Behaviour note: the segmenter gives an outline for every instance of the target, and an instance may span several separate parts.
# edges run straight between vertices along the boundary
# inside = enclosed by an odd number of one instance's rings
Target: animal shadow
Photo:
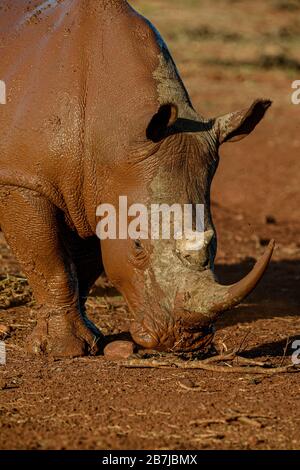
[[[291,316],[296,316],[300,314],[300,260],[282,260],[280,261],[272,261],[269,266],[267,271],[262,279],[251,295],[240,305],[223,315],[219,321],[220,326],[224,327],[238,323],[249,322],[262,318],[267,318]],[[253,259],[248,259],[238,264],[226,265],[216,265],[216,272],[218,280],[221,284],[230,284],[238,281],[250,271],[254,263]]]

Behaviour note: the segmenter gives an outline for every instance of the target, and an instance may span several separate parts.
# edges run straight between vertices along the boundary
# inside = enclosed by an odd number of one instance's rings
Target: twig
[[[243,364],[245,365],[256,366],[265,368],[269,367],[265,362],[252,360],[252,359],[245,358],[241,356],[237,356],[238,362]]]
[[[176,368],[183,369],[200,369],[213,372],[224,373],[260,374],[270,375],[275,374],[293,372],[300,372],[300,368],[298,368],[294,365],[279,367],[268,368],[257,366],[252,366],[248,367],[244,366],[236,366],[228,367],[213,365],[207,362],[203,361],[179,362],[180,361],[173,362],[154,361],[133,359],[127,362],[120,363],[120,366],[127,368],[163,368],[172,369]],[[216,356],[215,361],[219,360],[224,360],[224,357],[229,360],[227,356]],[[246,360],[249,366],[251,364],[250,360]]]
[[[236,349],[236,354],[240,353],[243,346],[244,345],[246,340],[250,334],[252,332],[249,330],[244,337],[237,350]]]
[[[188,425],[201,425],[205,427],[216,424],[229,424],[235,422],[240,422],[243,424],[255,426],[261,426],[261,423],[256,419],[275,419],[270,416],[259,415],[253,414],[233,414],[224,418],[210,419],[201,419],[191,421]]]
[[[178,385],[183,389],[189,391],[194,391],[206,393],[215,393],[221,390],[208,390],[204,389],[200,386],[189,386],[179,381],[178,380]]]
[[[284,362],[287,352],[288,346],[289,346],[289,342],[290,338],[288,337],[286,341],[286,345],[285,346],[283,355],[281,361],[280,366],[282,366]]]
[[[224,355],[223,354],[210,357],[201,361],[201,362],[206,364],[214,362],[229,361],[236,359],[240,362],[246,365],[265,367],[267,367],[265,363],[261,361],[255,361],[251,359],[245,358],[236,354],[239,352],[235,350],[232,352],[228,353]]]
[[[234,352],[229,352],[225,354],[215,355],[217,356],[212,356],[208,358],[202,360],[201,363],[209,364],[213,362],[228,361],[232,360],[236,358],[236,353]]]

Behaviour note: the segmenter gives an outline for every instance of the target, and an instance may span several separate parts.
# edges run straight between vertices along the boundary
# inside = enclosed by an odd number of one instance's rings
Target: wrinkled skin
[[[0,70],[7,87],[7,104],[0,107],[0,221],[2,230],[28,278],[38,303],[38,322],[28,342],[30,351],[58,356],[75,356],[98,352],[101,334],[85,315],[84,303],[90,288],[104,269],[112,282],[124,295],[135,318],[130,331],[134,339],[142,347],[164,350],[192,350],[204,347],[213,337],[212,323],[218,314],[234,302],[222,302],[223,290],[214,283],[213,266],[216,249],[216,236],[210,213],[210,185],[218,164],[218,148],[222,143],[239,139],[250,133],[262,118],[271,102],[259,99],[248,109],[207,121],[196,113],[163,40],[152,25],[137,13],[123,0],[70,0],[42,2],[36,8],[27,0],[12,1],[4,0],[0,12]],[[128,195],[128,203],[205,204],[205,230],[209,235],[202,249],[186,252],[184,245],[175,240],[99,240],[96,235],[97,223],[96,211],[99,204],[108,202],[118,207],[118,195]],[[271,248],[261,269],[261,276],[271,255]],[[234,295],[235,304],[241,297],[240,292]],[[250,281],[253,288],[258,279]]]

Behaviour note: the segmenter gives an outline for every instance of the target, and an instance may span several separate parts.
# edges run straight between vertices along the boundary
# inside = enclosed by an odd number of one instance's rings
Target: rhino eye
[[[147,250],[143,244],[142,244],[141,240],[138,239],[133,241],[133,250],[129,256],[129,260],[136,268],[140,269],[144,269],[146,266],[149,258],[149,254]]]

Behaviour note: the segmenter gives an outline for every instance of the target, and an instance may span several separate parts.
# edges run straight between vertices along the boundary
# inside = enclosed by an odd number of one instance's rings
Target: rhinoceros
[[[196,112],[174,62],[163,39],[155,27],[124,0],[2,0],[0,10],[0,78],[6,85],[6,104],[0,105],[0,221],[2,230],[32,287],[37,304],[37,323],[28,340],[29,352],[72,357],[100,352],[103,336],[86,316],[85,302],[91,287],[104,270],[112,283],[124,296],[133,317],[130,330],[134,342],[142,347],[164,351],[195,351],[203,349],[212,341],[215,321],[221,313],[233,307],[254,289],[269,264],[274,245],[273,240],[246,278],[230,286],[219,285],[214,274],[214,260],[216,253],[216,234],[210,211],[210,186],[219,161],[218,149],[224,143],[238,140],[249,134],[263,117],[271,102],[266,99],[257,99],[249,108],[212,119],[206,119]],[[186,253],[185,240],[125,238],[99,240],[97,236],[97,207],[104,202],[118,207],[120,195],[127,196],[128,203],[205,204],[204,242],[201,248]]]

